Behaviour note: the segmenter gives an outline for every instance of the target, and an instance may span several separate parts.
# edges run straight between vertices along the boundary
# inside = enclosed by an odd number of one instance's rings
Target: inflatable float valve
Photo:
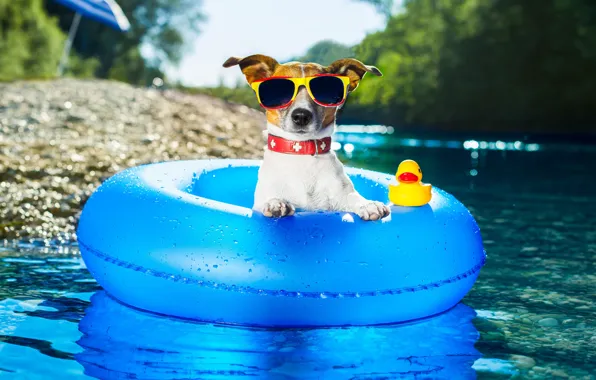
[[[418,164],[414,161],[409,159],[401,162],[396,173],[397,185],[389,185],[389,200],[394,204],[400,206],[422,206],[428,203],[431,199],[431,195],[432,185],[421,183],[422,177],[422,172]]]

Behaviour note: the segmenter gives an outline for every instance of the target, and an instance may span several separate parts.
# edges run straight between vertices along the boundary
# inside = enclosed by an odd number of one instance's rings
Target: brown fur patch
[[[335,122],[336,117],[337,107],[328,107],[330,108],[325,108],[324,114],[324,118],[322,123],[323,127],[327,127],[328,126]]]
[[[268,122],[274,125],[279,126],[280,124],[280,114],[278,110],[266,110],[266,117]]]
[[[222,66],[228,68],[237,65],[239,65],[248,82],[249,83],[266,78],[272,75],[274,71],[279,65],[277,61],[271,57],[259,54],[255,54],[244,58],[230,57]]]
[[[368,66],[357,60],[352,58],[343,59],[337,60],[332,63],[326,68],[326,72],[331,73],[348,76],[350,79],[349,92],[354,91],[358,86],[360,81],[367,72],[371,73],[376,76],[383,76],[379,69],[374,66]]]
[[[291,63],[282,64],[278,66],[274,72],[273,76],[284,76],[296,78],[312,76],[323,73],[325,72],[325,68],[321,65],[314,63],[309,63],[289,62]]]
[[[299,64],[282,64],[277,67],[272,76],[278,76],[291,77],[296,78],[303,77],[302,72],[302,71]]]

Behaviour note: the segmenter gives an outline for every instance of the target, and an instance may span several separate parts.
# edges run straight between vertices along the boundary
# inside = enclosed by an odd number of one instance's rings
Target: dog
[[[263,161],[259,170],[253,209],[260,212],[267,217],[281,218],[293,215],[297,209],[308,211],[335,211],[356,213],[362,220],[371,221],[379,220],[391,214],[389,207],[381,202],[366,199],[356,191],[342,164],[331,148],[331,137],[335,130],[336,114],[350,92],[354,91],[366,73],[383,76],[377,67],[366,65],[356,59],[348,58],[338,60],[327,66],[314,63],[292,62],[281,64],[271,57],[257,53],[243,58],[231,57],[222,65],[227,68],[239,65],[242,72],[251,86],[273,78],[310,78],[320,76],[339,76],[344,82],[344,96],[341,104],[332,106],[322,106],[313,99],[304,84],[299,86],[293,101],[286,106],[275,108],[266,108],[267,127],[266,131],[268,142]]]

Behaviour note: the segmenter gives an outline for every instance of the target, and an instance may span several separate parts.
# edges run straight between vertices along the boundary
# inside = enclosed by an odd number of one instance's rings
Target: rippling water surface
[[[515,141],[462,141],[402,139],[382,134],[339,133],[335,147],[346,164],[393,173],[400,161],[409,157],[418,161],[424,172],[424,180],[452,193],[471,209],[480,226],[489,258],[473,290],[457,307],[440,316],[408,325],[330,329],[301,329],[279,330],[247,329],[195,323],[159,317],[124,307],[104,294],[86,270],[75,246],[39,247],[35,244],[8,242],[0,246],[0,378],[37,379],[76,379],[80,378],[157,379],[224,378],[235,376],[281,379],[323,378],[327,379],[426,378],[464,379],[473,378],[592,378],[596,370],[596,180],[596,148],[590,146],[529,144]]]

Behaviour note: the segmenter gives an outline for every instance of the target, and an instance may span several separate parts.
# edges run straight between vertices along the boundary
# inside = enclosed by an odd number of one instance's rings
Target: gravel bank
[[[258,111],[205,96],[136,88],[122,83],[109,81],[64,79],[56,81],[0,83],[0,239],[27,239],[32,238],[65,242],[75,240],[75,219],[86,199],[105,178],[128,167],[153,162],[214,157],[237,158],[256,158],[262,156],[264,116]]]

